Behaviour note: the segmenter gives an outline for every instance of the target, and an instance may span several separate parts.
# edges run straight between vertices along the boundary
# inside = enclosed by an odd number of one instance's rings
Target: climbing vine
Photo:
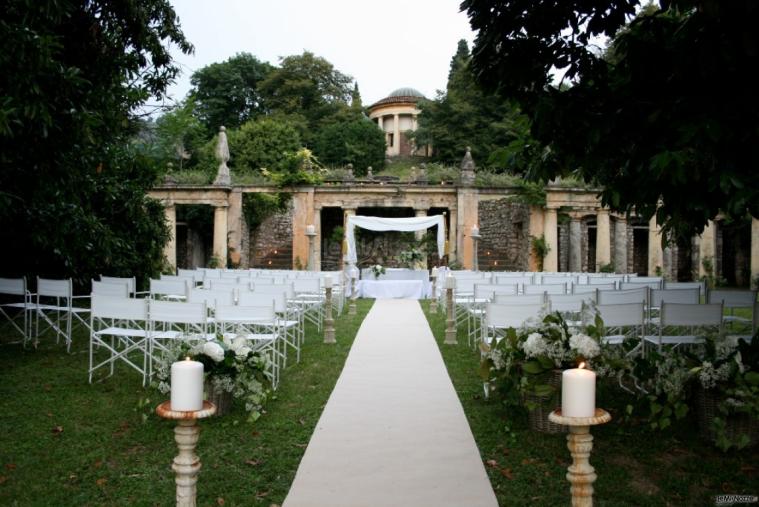
[[[268,193],[257,192],[253,193],[245,193],[243,196],[243,211],[248,227],[252,230],[257,229],[268,217],[287,210],[291,197],[289,193],[282,192],[274,193]]]

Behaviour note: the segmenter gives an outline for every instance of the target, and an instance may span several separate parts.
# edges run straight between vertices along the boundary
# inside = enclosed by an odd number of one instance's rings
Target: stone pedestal
[[[457,332],[455,322],[455,317],[453,297],[453,288],[446,288],[446,307],[447,311],[446,330],[444,343],[453,345],[457,344]]]
[[[213,250],[213,255],[217,257],[220,262],[220,267],[226,267],[227,263],[227,257],[228,253],[227,248],[228,216],[228,206],[217,206],[214,210]]]
[[[615,248],[614,265],[616,273],[627,273],[628,260],[627,255],[627,222],[625,218],[617,217],[615,224],[614,240]]]
[[[332,344],[336,343],[335,334],[334,322],[332,310],[332,287],[326,287],[325,292],[325,310],[324,343],[327,344]]]
[[[611,262],[610,235],[610,220],[609,211],[605,209],[599,209],[597,213],[596,251],[596,272],[600,271],[601,267],[610,263]]]
[[[580,218],[573,216],[570,221],[569,236],[569,271],[577,273],[582,271],[582,248],[581,244],[582,240],[582,232]]]

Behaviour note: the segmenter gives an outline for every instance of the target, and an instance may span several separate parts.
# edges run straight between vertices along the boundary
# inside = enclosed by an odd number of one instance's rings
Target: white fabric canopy
[[[393,231],[410,232],[424,230],[437,225],[437,238],[438,256],[443,258],[445,246],[445,236],[444,215],[438,215],[423,217],[393,218],[352,215],[348,217],[346,228],[347,250],[346,254],[349,264],[356,264],[357,258],[354,228],[358,226],[362,228],[374,231]]]

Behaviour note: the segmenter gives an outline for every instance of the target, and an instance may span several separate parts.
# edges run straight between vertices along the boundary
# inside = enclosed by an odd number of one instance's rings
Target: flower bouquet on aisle
[[[541,318],[528,320],[520,329],[508,328],[502,336],[481,344],[482,358],[480,372],[487,394],[496,393],[501,396],[508,410],[526,406],[530,416],[530,425],[538,431],[553,432],[563,431],[563,427],[547,422],[548,413],[558,406],[562,370],[575,367],[581,362],[588,362],[602,353],[598,338],[581,333],[572,333],[563,317],[558,312],[546,315]]]
[[[381,275],[386,274],[386,270],[382,265],[378,264],[374,264],[370,269],[376,281]]]
[[[231,408],[232,398],[245,402],[245,409],[249,414],[249,421],[253,422],[260,417],[271,388],[271,384],[267,372],[272,371],[269,357],[250,348],[246,339],[241,336],[220,336],[216,339],[195,345],[181,343],[167,349],[158,360],[156,373],[157,387],[164,394],[170,393],[171,363],[188,357],[203,364],[206,388],[206,397],[217,404],[217,415],[222,415]]]

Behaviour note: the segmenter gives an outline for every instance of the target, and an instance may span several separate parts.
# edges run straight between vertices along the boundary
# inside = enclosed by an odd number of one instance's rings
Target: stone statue
[[[218,137],[218,141],[215,152],[216,157],[220,162],[216,178],[214,181],[214,185],[224,185],[226,186],[231,185],[231,178],[229,169],[227,166],[230,156],[227,138],[225,131],[225,127],[221,125]]]
[[[428,183],[428,179],[426,165],[425,163],[421,163],[420,166],[417,178],[417,182],[420,184],[425,185]]]
[[[466,153],[462,161],[460,166],[461,172],[461,184],[464,186],[473,186],[475,179],[475,164],[471,155],[471,148],[467,146],[466,149]]]
[[[355,179],[354,173],[353,170],[353,166],[350,162],[346,167],[346,174],[344,178],[344,182],[348,183],[352,183]]]
[[[368,166],[367,169],[367,177],[370,181],[371,180],[374,178],[372,166]]]

